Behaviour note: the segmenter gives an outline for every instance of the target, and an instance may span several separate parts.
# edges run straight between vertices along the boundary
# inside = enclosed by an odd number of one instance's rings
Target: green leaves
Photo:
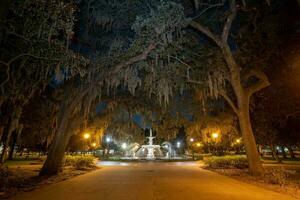
[[[149,40],[153,40],[161,42],[164,44],[172,43],[175,36],[181,35],[182,28],[186,26],[184,11],[183,7],[179,4],[173,2],[167,1],[162,1],[157,6],[151,9],[151,12],[145,15],[137,16],[135,22],[132,26],[132,29],[137,33],[139,37],[145,37]]]

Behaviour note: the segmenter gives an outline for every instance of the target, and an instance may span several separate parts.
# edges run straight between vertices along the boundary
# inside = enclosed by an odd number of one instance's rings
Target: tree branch
[[[230,29],[231,29],[232,23],[236,16],[237,12],[236,4],[235,0],[231,0],[230,3],[230,12],[231,12],[227,18],[223,28],[222,36],[221,37],[223,42],[227,42]]]
[[[250,77],[255,77],[259,79],[259,81],[255,84],[246,88],[246,92],[247,92],[249,97],[256,92],[260,91],[260,90],[269,86],[270,84],[269,80],[265,73],[263,71],[259,70],[251,69],[247,74],[243,76],[243,81],[247,81]]]
[[[191,19],[196,19],[206,12],[207,11],[213,8],[217,7],[224,6],[225,1],[222,1],[214,4],[206,3],[201,3],[199,6],[199,4],[198,2],[197,4],[195,0],[195,5],[196,10],[198,10],[200,6],[206,6],[208,6],[204,9],[198,14],[194,17]]]
[[[199,23],[194,21],[190,21],[190,26],[191,26],[198,31],[204,34],[211,39],[220,47],[222,46],[221,42],[218,36],[213,33],[210,29],[204,26]]]
[[[41,57],[34,55],[26,53],[22,53],[24,54],[21,54],[13,58],[9,61],[8,62],[0,61],[0,65],[1,64],[5,65],[9,67],[11,64],[17,60],[22,57],[31,57],[36,59],[47,60],[56,61],[60,61],[56,59],[45,58],[47,57]]]
[[[123,63],[121,63],[115,66],[114,70],[112,70],[109,74],[110,76],[113,75],[117,74],[121,69],[127,67],[129,65],[131,65],[139,61],[145,60],[148,56],[152,50],[156,48],[157,44],[153,43],[151,43],[142,53],[136,56],[131,58],[127,61]]]
[[[234,103],[230,98],[225,92],[221,92],[220,94],[226,101],[230,106],[236,114],[238,114],[238,110]]]

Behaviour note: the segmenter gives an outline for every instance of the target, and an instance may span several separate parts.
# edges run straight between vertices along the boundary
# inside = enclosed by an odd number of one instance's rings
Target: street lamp
[[[192,138],[190,138],[190,142],[194,142],[194,139]]]
[[[196,145],[197,147],[201,147],[201,143],[198,142]]]
[[[127,144],[125,143],[123,143],[121,147],[123,148],[121,149],[126,149],[127,148]]]
[[[91,146],[96,147],[97,144],[95,142],[91,144],[93,145]]]
[[[177,148],[180,148],[181,143],[179,142],[177,142]]]
[[[87,149],[87,141],[90,137],[90,134],[89,133],[85,133],[83,136],[84,140],[84,151],[87,151],[88,147]]]
[[[83,136],[84,139],[89,139],[90,138],[90,134],[89,133],[85,133]]]
[[[107,137],[106,140],[107,143],[111,142],[111,138]]]
[[[212,133],[212,138],[217,139],[219,137],[219,133],[215,132],[216,133]]]
[[[241,139],[236,139],[236,143],[239,144],[241,141]]]

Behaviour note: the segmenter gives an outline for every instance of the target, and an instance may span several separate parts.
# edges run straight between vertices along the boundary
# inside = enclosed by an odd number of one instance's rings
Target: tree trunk
[[[230,82],[236,97],[237,102],[237,106],[233,108],[236,113],[238,117],[240,129],[242,134],[243,141],[245,145],[248,162],[249,166],[249,170],[251,174],[257,176],[262,175],[264,171],[261,163],[254,136],[251,124],[250,116],[249,111],[250,99],[250,95],[246,93],[246,91],[243,87],[241,82],[239,66],[237,65],[228,45],[227,44],[223,44],[222,50],[224,58],[228,66],[230,73]],[[235,105],[231,100],[230,105]]]
[[[81,95],[78,95],[70,105],[63,105],[60,114],[58,121],[60,121],[58,130],[53,141],[52,142],[47,158],[41,170],[39,175],[41,176],[46,175],[54,175],[61,171],[64,157],[66,148],[73,133],[72,130],[73,130],[73,126],[80,125],[80,119],[84,116],[80,115],[78,116],[73,119],[71,118],[70,117],[77,106],[81,103],[84,96],[86,95],[87,91],[86,91],[79,93]]]
[[[278,155],[278,153],[274,145],[270,145],[272,153],[273,158],[280,163],[282,162]]]
[[[17,140],[17,134],[15,131],[12,135],[12,139],[9,150],[8,159],[9,160],[13,160],[15,147]]]
[[[291,159],[295,159],[295,154],[291,146],[286,147],[288,148],[290,155]]]
[[[283,159],[284,158],[285,159],[286,158],[286,154],[284,150],[284,147],[282,146],[280,146],[281,151]]]
[[[61,109],[60,114],[61,115],[59,127],[57,132],[52,143],[46,160],[40,172],[40,176],[45,175],[54,175],[61,171],[63,159],[64,159],[65,150],[68,143],[71,135],[70,133],[66,131],[67,127],[68,120],[70,112],[68,112],[70,108],[66,108],[64,105]]]
[[[0,161],[0,163],[4,163],[6,158],[9,145],[11,136],[14,131],[18,129],[19,124],[19,120],[21,116],[22,111],[22,107],[20,106],[15,106],[13,109],[10,122],[9,127],[7,131],[8,131],[5,139],[1,156]]]
[[[249,166],[249,170],[251,174],[257,176],[262,175],[264,171],[261,163],[258,151],[256,145],[255,139],[254,137],[250,119],[249,110],[249,104],[246,99],[245,101],[240,108],[238,116],[240,128],[242,135],[243,141],[245,145],[248,162]]]
[[[56,135],[50,150],[47,157],[46,161],[43,166],[41,170],[39,175],[41,176],[46,175],[54,175],[58,173],[62,170],[62,166],[65,153],[66,145],[67,147],[70,138],[72,134],[71,132],[67,132],[63,133],[62,132],[58,132]]]

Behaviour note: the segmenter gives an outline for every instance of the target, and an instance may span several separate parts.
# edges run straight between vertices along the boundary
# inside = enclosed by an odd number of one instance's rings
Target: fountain
[[[173,160],[177,159],[179,160],[184,159],[181,157],[176,155],[176,151],[172,143],[167,141],[162,143],[162,145],[157,145],[153,144],[153,141],[155,137],[153,136],[152,129],[150,129],[150,133],[149,137],[145,137],[148,139],[148,144],[139,146],[141,145],[134,143],[126,150],[125,154],[126,155],[120,159],[125,160],[145,160],[143,159],[150,160],[157,160],[155,159],[162,160]]]
[[[146,138],[150,139],[149,140],[149,143],[146,145],[142,145],[140,149],[137,151],[135,155],[142,155],[140,154],[144,155],[145,153],[144,154],[145,150],[147,152],[146,157],[147,160],[155,160],[156,157],[155,152],[156,152],[161,156],[163,155],[161,150],[159,149],[161,148],[160,145],[154,145],[153,143],[153,139],[156,137],[153,137],[152,133],[152,129],[150,129],[150,136]]]

